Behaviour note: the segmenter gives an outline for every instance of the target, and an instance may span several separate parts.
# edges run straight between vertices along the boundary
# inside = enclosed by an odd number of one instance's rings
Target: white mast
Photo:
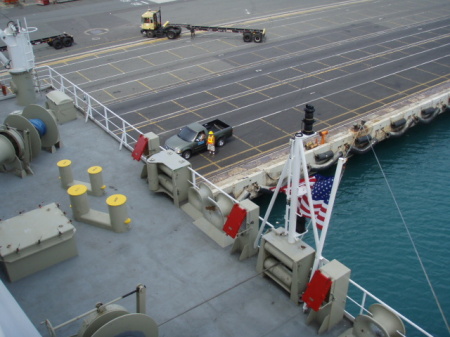
[[[288,185],[286,190],[287,198],[285,221],[285,233],[288,237],[288,243],[293,244],[297,241],[296,225],[298,212],[299,200],[302,196],[307,195],[308,200],[310,207],[310,214],[313,230],[316,249],[316,255],[311,276],[319,267],[326,238],[330,220],[338,187],[341,179],[343,166],[347,160],[346,158],[339,158],[330,195],[326,213],[321,233],[320,234],[316,224],[316,216],[314,210],[314,206],[308,172],[303,142],[305,136],[301,133],[297,133],[291,143],[290,155],[284,167],[257,236],[254,246],[256,248],[280,189],[283,181],[287,178]],[[302,174],[305,182],[304,186],[299,186],[300,179]]]
[[[322,254],[325,243],[326,238],[333,207],[334,205],[335,198],[342,174],[343,165],[347,162],[347,158],[339,158],[338,161],[335,173],[332,187],[328,204],[326,215],[324,221],[323,226],[320,237],[318,241],[316,241],[316,254],[311,276],[312,277],[315,271],[319,268],[319,264],[323,257]]]

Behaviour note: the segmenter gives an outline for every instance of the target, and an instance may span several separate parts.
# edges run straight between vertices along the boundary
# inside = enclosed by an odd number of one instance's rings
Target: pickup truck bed
[[[219,132],[219,131],[224,129],[229,128],[229,125],[225,123],[220,120],[216,119],[216,120],[203,124],[203,125],[208,131],[212,131],[215,133]]]

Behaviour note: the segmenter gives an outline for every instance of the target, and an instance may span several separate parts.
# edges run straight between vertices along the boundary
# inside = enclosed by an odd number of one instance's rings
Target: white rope
[[[379,160],[376,154],[373,146],[371,146],[372,151],[384,178],[389,191],[397,209],[407,233],[416,255],[425,276],[432,293],[447,329],[450,334],[450,329],[449,325],[442,308],[433,287],[426,270],[414,241],[407,225],[397,201],[389,183]]]

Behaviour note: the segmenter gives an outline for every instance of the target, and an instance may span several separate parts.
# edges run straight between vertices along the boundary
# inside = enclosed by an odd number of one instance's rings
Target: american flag
[[[317,174],[310,177],[310,183],[312,190],[311,192],[315,216],[316,220],[316,224],[319,229],[323,228],[324,223],[331,191],[333,185],[334,177],[328,177]],[[305,217],[311,218],[311,214],[310,207],[308,200],[307,193],[299,199],[300,202],[298,211]],[[300,181],[300,185],[305,183],[303,179]]]
[[[335,177],[328,177],[317,174],[309,177],[313,202],[315,212],[316,222],[318,228],[322,230],[324,222],[333,183]],[[307,218],[311,218],[310,209],[308,201],[307,193],[301,197],[299,199],[298,213]],[[280,192],[287,193],[288,187],[287,185],[280,188]],[[299,185],[300,187],[305,186],[305,180],[301,178]],[[273,186],[272,190],[276,190]]]

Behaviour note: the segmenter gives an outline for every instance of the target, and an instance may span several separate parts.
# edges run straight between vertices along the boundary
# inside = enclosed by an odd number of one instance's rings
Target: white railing
[[[74,104],[85,116],[86,121],[91,120],[116,140],[119,142],[119,149],[126,148],[132,151],[139,137],[143,133],[82,89],[59,73],[55,70],[48,66],[37,67],[36,70],[40,88],[46,88],[50,87],[59,90],[63,92],[74,100]]]
[[[406,326],[406,331],[409,331],[409,327],[414,328],[424,336],[433,337],[433,336],[401,314],[380,299],[369,292],[357,283],[350,279],[350,283],[348,295],[347,294],[346,316],[352,320],[358,315],[363,314],[370,315],[367,309],[370,305],[374,303],[378,303],[383,305],[387,307],[399,317],[400,317]],[[353,298],[356,297],[358,292],[361,294],[361,299],[362,300],[358,301]],[[356,294],[351,297],[350,296],[351,293]]]
[[[346,317],[353,321],[356,316],[363,314],[370,315],[368,309],[372,304],[377,303],[381,304],[387,307],[399,317],[402,319],[405,324],[415,329],[425,336],[430,337],[434,337],[406,317],[401,314],[380,299],[352,280],[350,279],[349,291],[347,296]],[[195,188],[199,179],[209,185],[214,189],[228,196],[233,203],[237,203],[239,202],[205,177],[200,174],[193,169],[189,168],[192,174],[192,179],[191,183]],[[271,228],[275,226],[266,221],[266,225]],[[362,300],[356,300],[355,298],[360,295]],[[323,259],[324,264],[330,261]],[[259,218],[262,222],[264,220],[260,215]],[[352,293],[353,297],[350,296]]]
[[[119,149],[124,147],[132,151],[139,137],[142,132],[126,121],[107,107],[53,69],[48,66],[36,68],[40,88],[46,88],[50,87],[62,91],[73,99],[76,107],[84,113],[86,122],[89,119],[102,128],[106,132],[119,142]],[[434,337],[402,315],[352,280],[350,280],[350,285],[349,294],[357,292],[361,293],[361,301],[355,300],[354,297],[347,296],[346,316],[352,320],[357,316],[361,314],[368,313],[368,307],[374,303],[379,303],[386,306],[402,319],[404,323],[415,329],[425,336]],[[192,176],[192,185],[197,187],[197,179],[199,178],[207,183],[217,190],[225,194],[234,202],[239,202],[230,196],[217,186],[191,168]],[[274,228],[274,226],[267,222],[268,227]],[[264,219],[259,217],[261,221]]]

